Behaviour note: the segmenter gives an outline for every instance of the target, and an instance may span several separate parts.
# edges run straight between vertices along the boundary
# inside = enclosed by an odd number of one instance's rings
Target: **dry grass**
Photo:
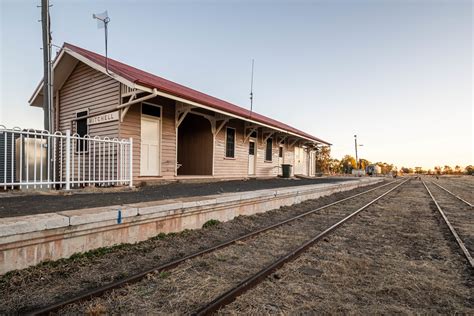
[[[321,198],[317,200],[309,201],[290,207],[251,216],[240,216],[231,221],[202,230],[188,231],[178,234],[160,235],[147,241],[135,244],[127,244],[109,248],[104,248],[81,255],[74,256],[70,259],[47,262],[22,270],[12,272],[0,277],[0,314],[11,313],[17,313],[35,306],[42,306],[83,291],[115,280],[125,276],[184,256],[257,229],[277,222],[307,211],[312,208],[317,207],[365,190],[370,187],[366,187]]]
[[[439,177],[436,182],[457,195],[469,202],[474,204],[474,176],[460,176],[458,177]]]
[[[427,195],[419,181],[413,181],[391,199],[380,202],[362,214],[329,237],[329,242],[318,244],[294,262],[287,265],[277,272],[278,277],[269,278],[254,289],[245,294],[220,312],[224,314],[298,314],[302,313],[337,314],[474,314],[473,285],[473,274],[458,251],[446,230],[440,224]]]
[[[107,312],[126,313],[151,313],[168,314],[172,313],[185,314],[190,314],[204,303],[211,300],[220,294],[261,269],[325,228],[347,215],[354,209],[363,205],[388,188],[384,188],[379,191],[367,195],[316,213],[301,220],[264,233],[256,237],[201,257],[190,260],[174,269],[164,278],[156,273],[141,282],[105,295],[93,301],[106,307]],[[82,304],[68,307],[60,313],[83,313],[86,306]]]

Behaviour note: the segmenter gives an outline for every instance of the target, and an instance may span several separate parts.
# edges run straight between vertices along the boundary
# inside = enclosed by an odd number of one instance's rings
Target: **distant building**
[[[369,175],[378,175],[382,173],[382,170],[380,166],[375,164],[371,164],[366,167],[366,173]]]

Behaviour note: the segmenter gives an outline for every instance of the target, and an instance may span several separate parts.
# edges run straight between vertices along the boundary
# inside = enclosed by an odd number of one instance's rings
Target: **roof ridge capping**
[[[330,145],[331,144],[321,139],[279,121],[246,109],[226,101],[217,98],[147,72],[108,57],[108,67],[110,71],[130,82],[147,87],[147,88],[156,89],[165,93],[209,107],[247,120],[266,125],[315,142]],[[65,42],[62,49],[67,52],[70,51],[80,55],[101,67],[100,71],[105,73],[105,56]]]

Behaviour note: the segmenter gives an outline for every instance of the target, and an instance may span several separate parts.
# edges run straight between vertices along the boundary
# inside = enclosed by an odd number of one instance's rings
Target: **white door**
[[[284,155],[283,146],[279,145],[279,153],[278,162],[279,174],[282,175],[282,165],[284,162]]]
[[[297,174],[303,174],[303,148],[299,147],[295,147],[295,164],[294,173]]]
[[[249,145],[248,164],[248,174],[251,175],[255,175],[255,158],[256,148],[256,144],[255,140],[250,139],[249,141]]]
[[[304,175],[308,175],[308,153],[306,148],[302,147],[295,147],[295,169],[294,173],[297,174]]]
[[[300,174],[300,154],[299,147],[294,147],[294,174]]]
[[[145,176],[158,176],[160,171],[159,169],[160,155],[160,119],[155,117],[143,116],[142,114],[141,121],[141,140],[140,163],[140,175]]]
[[[309,169],[309,174],[310,176],[314,176],[315,174],[315,152],[313,151],[310,152]]]
[[[304,175],[308,175],[308,153],[306,148],[301,148],[301,160],[302,174]]]

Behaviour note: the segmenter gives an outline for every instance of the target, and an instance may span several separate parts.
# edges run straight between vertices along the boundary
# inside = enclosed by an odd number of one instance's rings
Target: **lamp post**
[[[354,135],[355,147],[355,151],[356,165],[356,169],[358,169],[358,158],[357,143],[357,135]]]
[[[358,153],[358,149],[359,145],[361,148],[363,145],[364,144],[359,144],[358,146],[357,141],[357,135],[354,135],[355,147],[356,168],[359,169],[359,164]]]

